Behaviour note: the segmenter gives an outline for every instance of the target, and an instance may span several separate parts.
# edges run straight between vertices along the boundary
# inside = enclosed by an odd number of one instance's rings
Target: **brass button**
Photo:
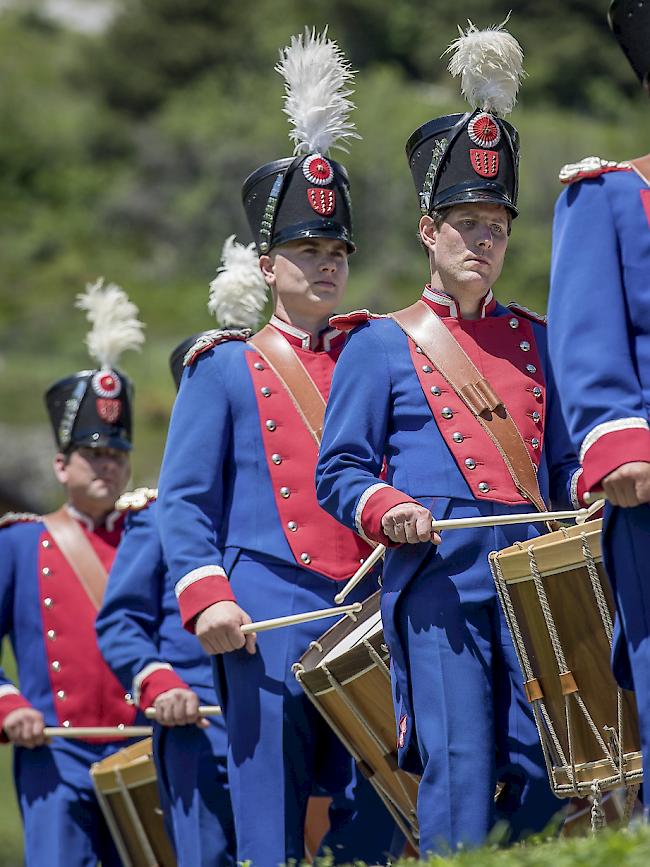
[[[41,542],[43,548],[47,549],[49,548],[51,544],[49,540],[46,539]]]
[[[489,484],[485,482],[480,482],[478,485],[478,489],[481,493],[485,493],[489,492],[490,488]]]
[[[432,372],[434,370],[428,365],[423,365],[422,367],[422,371],[427,374]]]
[[[255,362],[254,364],[254,368],[259,371],[263,371],[265,369],[263,364],[259,362]]]
[[[476,464],[475,460],[471,458],[467,458],[465,461],[465,465],[469,470],[473,470],[476,468]]]
[[[281,487],[279,492],[280,492],[281,497],[286,499],[290,497],[290,490],[288,487],[284,486],[282,487]]]
[[[55,630],[51,629],[50,628],[47,632],[47,636],[49,640],[55,640],[56,638],[56,634]]]
[[[265,425],[267,429],[271,432],[275,431],[277,426],[275,421],[268,419],[270,420],[266,420]]]
[[[52,671],[59,672],[61,668],[61,664],[58,660],[54,660],[51,664]]]
[[[536,398],[540,398],[542,395],[542,390],[539,386],[535,386],[537,387],[534,387],[532,392],[533,394]]]
[[[462,443],[464,440],[464,436],[459,432],[454,432],[452,435],[452,439],[457,443]]]
[[[282,458],[280,454],[276,453],[274,453],[271,457],[272,462],[276,465],[278,465],[282,463]]]
[[[528,364],[526,367],[527,372],[531,374],[536,374],[537,370],[536,366],[532,364]]]
[[[63,700],[65,700],[66,696],[66,694],[65,690],[60,689],[62,690],[58,690],[56,694],[58,699]]]
[[[260,389],[261,390],[261,394],[265,397],[269,397],[271,394],[271,389],[265,386]]]
[[[42,570],[42,574],[45,576],[49,576],[51,573],[51,569],[48,567],[44,567]]]
[[[451,419],[453,416],[453,411],[448,407],[443,407],[441,414],[444,419]]]
[[[47,597],[43,600],[44,606],[48,609],[52,607],[53,603],[53,602],[52,598],[48,597]]]
[[[539,439],[534,437],[531,441],[531,444],[534,449],[536,449],[539,447],[540,443]]]
[[[530,344],[528,341],[524,340],[522,341],[521,341],[519,345],[521,350],[527,353],[530,349]]]
[[[287,525],[288,529],[293,532],[297,531],[298,527],[297,523],[294,521],[289,521]]]
[[[519,320],[513,317],[509,320],[509,324],[511,328],[515,329],[519,327]]]
[[[533,421],[536,423],[540,422],[541,417],[539,412],[535,411],[533,411],[532,416]]]
[[[432,386],[430,390],[433,395],[436,396],[440,396],[441,394],[441,389],[437,386]]]
[[[311,563],[311,558],[309,554],[307,553],[302,553],[300,556],[301,561],[306,565],[307,565]]]

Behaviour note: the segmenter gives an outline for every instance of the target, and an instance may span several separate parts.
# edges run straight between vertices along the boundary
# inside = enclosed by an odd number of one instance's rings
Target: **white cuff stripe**
[[[11,684],[0,686],[0,699],[7,696],[12,695],[20,695],[19,689],[15,687],[15,686]]]
[[[570,496],[572,504],[575,509],[579,509],[580,505],[577,492],[579,480],[583,473],[583,468],[579,468],[572,476],[570,490]]]
[[[215,565],[206,565],[193,570],[178,581],[175,586],[175,594],[178,600],[183,592],[189,587],[198,581],[211,576],[217,576],[227,578],[226,573],[222,567]]]
[[[363,511],[369,499],[374,493],[382,488],[391,487],[386,483],[381,482],[369,486],[362,494],[359,500],[356,508],[354,521],[357,532],[363,539],[371,544],[374,544],[365,534],[361,521]]]
[[[643,429],[650,430],[647,419],[639,417],[631,417],[611,421],[600,424],[593,428],[585,438],[580,449],[580,462],[583,463],[586,454],[589,448],[595,444],[602,437],[611,433],[628,429]]]
[[[150,675],[156,671],[161,670],[166,670],[173,671],[172,667],[169,663],[159,662],[152,662],[147,665],[139,672],[135,676],[133,680],[132,690],[133,698],[135,705],[139,705],[142,685],[144,680]]]

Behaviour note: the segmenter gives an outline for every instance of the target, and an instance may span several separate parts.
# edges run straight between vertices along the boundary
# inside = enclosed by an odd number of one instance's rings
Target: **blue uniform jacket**
[[[103,604],[96,621],[98,640],[102,654],[125,688],[131,690],[135,701],[143,708],[150,706],[159,694],[175,687],[190,688],[199,694],[203,704],[216,704],[210,660],[205,654],[196,638],[182,628],[173,583],[164,560],[156,519],[157,505],[152,501],[145,508],[127,512],[123,536],[109,578]]]

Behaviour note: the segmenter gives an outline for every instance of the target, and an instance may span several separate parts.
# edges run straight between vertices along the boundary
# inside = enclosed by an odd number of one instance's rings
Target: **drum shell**
[[[128,746],[105,759],[92,765],[90,772],[98,799],[117,848],[125,867],[150,867],[154,864],[164,867],[177,867],[173,849],[165,830],[159,799],[156,771],[152,756],[152,738],[147,738]]]
[[[613,594],[602,563],[600,520],[558,531],[533,541],[514,546],[491,556],[496,582],[511,603],[511,612],[505,607],[507,619],[516,621],[516,628],[510,627],[521,658],[523,650],[533,673],[526,689],[534,704],[544,704],[554,733],[567,759],[566,765],[560,758],[549,727],[542,725],[541,738],[552,764],[551,784],[558,795],[564,796],[576,793],[575,782],[581,794],[588,792],[593,781],[598,781],[604,789],[621,784],[615,768],[607,757],[580,705],[582,701],[616,764],[620,741],[624,757],[623,770],[637,780],[641,772],[640,738],[634,693],[618,689],[610,667],[611,645],[603,617],[614,619]],[[606,612],[601,611],[587,563],[591,553]],[[551,620],[569,673],[562,676],[547,616]],[[548,609],[545,618],[545,604],[533,579],[533,562],[538,570]],[[619,730],[618,696],[620,696],[622,726]],[[575,779],[571,767],[570,753],[575,767]]]
[[[356,626],[346,616],[324,634],[301,658],[295,669],[297,678],[307,694],[356,760],[359,771],[368,778],[413,846],[417,849],[417,800],[418,778],[397,768],[396,730],[389,671],[389,658],[381,629],[376,630],[350,648],[326,663],[322,661]],[[368,619],[379,612],[379,592],[364,602],[361,619]]]

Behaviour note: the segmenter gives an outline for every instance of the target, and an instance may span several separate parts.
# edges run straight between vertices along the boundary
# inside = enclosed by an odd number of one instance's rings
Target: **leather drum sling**
[[[424,301],[418,301],[413,305],[390,315],[423,352],[477,419],[496,446],[517,488],[524,497],[532,502],[539,511],[546,511],[546,506],[541,495],[535,469],[521,434],[502,401],[479,371],[441,320]]]
[[[73,570],[94,606],[98,611],[101,606],[108,577],[106,570],[79,524],[69,513],[66,508],[62,508],[43,517],[43,522],[64,557]]]
[[[320,446],[326,404],[324,399],[302,363],[285,338],[272,326],[266,325],[247,342],[252,344],[276,375],[287,392],[317,446]]]

